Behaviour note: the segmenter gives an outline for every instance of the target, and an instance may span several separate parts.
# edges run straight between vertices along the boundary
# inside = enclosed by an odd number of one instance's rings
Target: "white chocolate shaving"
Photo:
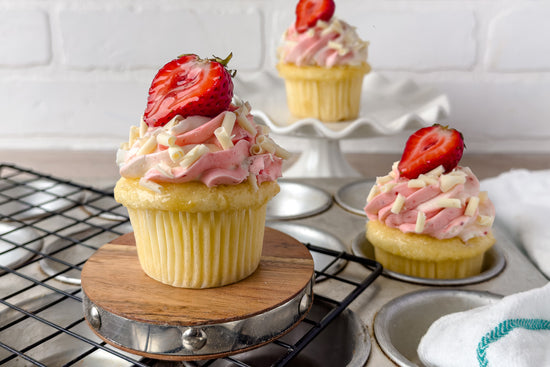
[[[130,127],[129,138],[129,146],[133,146],[133,145],[140,136],[139,129],[137,126],[132,126]]]
[[[256,192],[259,189],[257,181],[257,178],[255,174],[251,173],[250,173],[248,177],[248,179],[250,182],[250,183]]]
[[[175,163],[177,163],[182,160],[185,155],[184,150],[180,147],[176,145],[175,146],[171,146],[168,148],[168,152],[171,160]]]
[[[162,187],[161,185],[154,182],[146,179],[143,177],[139,180],[139,184],[144,187],[158,193],[161,193],[162,191]]]
[[[275,152],[274,154],[278,157],[282,158],[283,159],[288,159],[293,155],[290,152],[278,145],[276,145]]]
[[[148,125],[145,122],[142,115],[142,117],[140,123],[139,131],[139,135],[140,137],[144,137],[148,129]]]
[[[442,198],[437,200],[437,206],[441,208],[459,208],[461,207],[461,203],[460,199],[452,198]]]
[[[405,198],[403,195],[399,194],[398,194],[391,208],[391,212],[394,214],[399,214],[399,213],[403,207],[405,202]]]
[[[165,177],[169,178],[173,178],[174,177],[171,171],[171,168],[162,163],[160,163],[156,165],[155,168],[159,173]]]
[[[264,153],[263,148],[258,144],[254,144],[250,147],[249,151],[251,155],[258,155]]]
[[[144,155],[152,153],[156,148],[157,146],[156,136],[155,135],[151,135],[143,144],[138,151],[136,155]]]
[[[165,132],[162,132],[157,135],[157,143],[164,146],[171,146],[175,145],[176,139],[176,137]]]
[[[417,215],[417,217],[415,225],[415,231],[416,233],[420,233],[423,232],[425,225],[426,220],[426,216],[424,212],[419,211]]]
[[[232,148],[234,145],[229,135],[227,130],[222,126],[214,130],[214,134],[222,147],[225,150]]]
[[[176,115],[163,127],[167,131],[171,129],[184,119],[181,115]]]
[[[412,179],[408,181],[407,186],[410,188],[422,188],[426,186],[426,182],[424,180],[418,179]]]
[[[192,165],[200,158],[205,154],[209,152],[209,151],[208,147],[203,144],[199,144],[189,151],[183,158],[179,163],[181,167],[186,168],[190,167]]]
[[[487,191],[480,191],[478,195],[479,199],[480,199],[480,203],[484,203],[488,201],[489,200],[488,193]]]
[[[431,177],[427,175],[422,174],[420,175],[419,175],[418,179],[423,180],[426,184],[427,185],[437,185],[439,181],[438,180],[437,178]]]
[[[229,136],[231,135],[236,119],[237,116],[232,112],[226,112],[221,126],[224,128]]]
[[[440,187],[442,192],[447,192],[457,185],[466,183],[466,177],[462,175],[458,175],[448,174],[446,175],[441,175],[440,180]]]
[[[248,119],[247,116],[249,111],[247,110],[246,106],[242,106],[236,111],[241,110],[237,115],[236,120],[239,125],[240,126],[254,136],[258,133],[256,129]]]
[[[366,199],[367,203],[369,202],[376,196],[380,193],[380,189],[379,189],[378,185],[373,185]]]
[[[271,153],[274,153],[276,149],[276,144],[273,140],[268,137],[264,135],[257,137],[256,141],[264,151]]]
[[[435,176],[437,177],[443,174],[445,171],[444,167],[441,165],[433,169],[427,173],[426,174],[426,175],[431,176]]]
[[[476,196],[469,198],[468,203],[465,210],[464,215],[471,217],[474,215],[479,205],[480,200],[479,197],[474,197]]]
[[[381,187],[381,191],[382,193],[386,193],[390,191],[395,187],[397,183],[395,182],[389,182]]]
[[[492,226],[494,219],[494,217],[492,216],[486,216],[480,215],[479,217],[478,215],[476,222],[480,225],[489,227]]]
[[[380,185],[383,185],[393,180],[393,179],[394,178],[389,175],[385,175],[387,176],[382,176],[376,177],[376,183]]]

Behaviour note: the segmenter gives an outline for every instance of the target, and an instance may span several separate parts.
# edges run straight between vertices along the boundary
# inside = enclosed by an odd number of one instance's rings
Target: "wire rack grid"
[[[111,189],[106,191],[78,184],[10,164],[0,164],[0,366],[93,366],[98,365],[121,366],[168,366],[173,364],[140,357],[119,350],[104,342],[92,332],[83,316],[80,273],[86,261],[100,246],[132,230],[126,210],[114,200]],[[361,294],[383,271],[377,262],[345,253],[325,249],[314,244],[305,244],[311,252],[318,252],[334,259],[323,269],[316,271],[316,277],[345,284],[347,293],[338,300],[315,294],[315,298],[328,306],[322,317],[313,319],[308,316],[300,323],[307,326],[292,343],[277,339],[269,344],[270,348],[277,348],[276,358],[268,363],[272,366],[286,366]],[[365,277],[359,281],[347,279],[326,271],[338,261],[357,262],[366,268]],[[235,355],[218,359],[191,363],[188,365],[254,367]]]

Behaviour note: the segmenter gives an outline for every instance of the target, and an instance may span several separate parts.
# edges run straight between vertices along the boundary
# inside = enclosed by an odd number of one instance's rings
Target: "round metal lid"
[[[17,225],[13,225],[8,223],[0,222],[0,265],[10,269],[12,269],[26,262],[36,255],[36,252],[41,249],[43,242],[38,232],[28,227],[21,228]],[[0,269],[0,274],[4,272]]]
[[[279,180],[280,192],[272,199],[267,203],[266,220],[285,220],[301,218],[318,214],[330,208],[332,204],[332,198],[330,194],[319,188],[306,184],[288,181]]]
[[[345,185],[338,190],[335,195],[335,201],[345,209],[355,214],[366,216],[364,209],[368,194],[375,182],[375,180],[370,179],[366,180],[355,181]]]
[[[11,218],[19,220],[29,220],[46,215],[50,212],[59,212],[69,208],[82,201],[85,195],[84,191],[70,185],[55,182],[45,179],[35,180],[3,191],[2,194],[17,200],[10,201],[2,205],[2,213]]]
[[[465,278],[455,279],[438,279],[415,277],[385,269],[383,270],[383,274],[392,278],[412,283],[427,285],[448,286],[452,286],[465,285],[477,283],[490,279],[497,275],[504,269],[506,262],[504,255],[500,249],[495,245],[488,250],[485,255],[481,274]],[[365,231],[363,231],[356,236],[352,242],[352,252],[356,255],[374,260],[374,249],[372,245],[366,238]]]
[[[347,251],[346,246],[335,236],[325,231],[312,227],[304,225],[286,222],[266,222],[266,226],[270,227],[285,233],[295,238],[303,243],[307,243],[339,252]],[[317,252],[311,252],[314,262],[314,267],[316,271],[334,275],[341,271],[346,266],[347,261],[343,259],[339,259],[333,263],[334,257]],[[322,281],[327,277],[320,276],[315,280]]]
[[[414,367],[422,365],[417,354],[417,348],[421,339],[433,322],[445,315],[468,310],[497,302],[502,296],[480,291],[458,290],[422,290],[403,295],[394,299],[383,306],[376,315],[373,327],[376,339],[382,350],[398,365],[404,367]]]
[[[207,359],[239,353],[266,344],[287,332],[305,317],[311,306],[313,295],[313,260],[306,247],[288,235],[266,227],[261,263],[255,273],[241,281],[224,287],[204,289],[188,289],[171,287],[149,278],[140,267],[135,246],[122,245],[133,240],[133,234],[126,235],[101,247],[86,263],[82,271],[84,314],[89,326],[106,342],[127,352],[155,359],[178,360],[194,360]]]

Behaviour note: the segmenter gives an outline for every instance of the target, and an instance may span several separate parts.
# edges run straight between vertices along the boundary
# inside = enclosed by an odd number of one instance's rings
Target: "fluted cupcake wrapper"
[[[432,261],[411,259],[396,255],[375,246],[374,245],[375,260],[381,263],[384,268],[394,272],[422,278],[441,279],[459,279],[477,275],[481,273],[484,257],[484,253],[469,258],[453,260]]]
[[[288,108],[294,116],[302,118],[313,117],[325,122],[334,122],[353,119],[358,117],[360,108],[362,83],[367,70],[365,66],[340,68],[304,67],[289,65],[278,65],[279,72],[285,80],[285,84]]]
[[[131,222],[134,229],[139,260],[144,271],[151,277],[163,283],[177,287],[192,288],[206,288],[222,286],[242,280],[254,272],[259,264],[262,250],[265,223],[266,205],[256,208],[247,208],[224,211],[194,212],[128,208]]]

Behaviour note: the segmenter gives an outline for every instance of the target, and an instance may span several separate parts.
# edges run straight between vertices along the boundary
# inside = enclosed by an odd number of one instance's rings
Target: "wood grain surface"
[[[124,235],[103,246],[86,262],[81,275],[82,289],[91,301],[107,311],[130,320],[154,324],[165,324],[181,326],[193,326],[213,324],[239,320],[265,312],[289,301],[307,286],[314,273],[313,259],[305,246],[290,236],[270,228],[266,228],[262,255],[259,267],[251,276],[237,283],[218,288],[202,289],[188,289],[178,288],[163,284],[147,276],[140,267],[132,233]]]

